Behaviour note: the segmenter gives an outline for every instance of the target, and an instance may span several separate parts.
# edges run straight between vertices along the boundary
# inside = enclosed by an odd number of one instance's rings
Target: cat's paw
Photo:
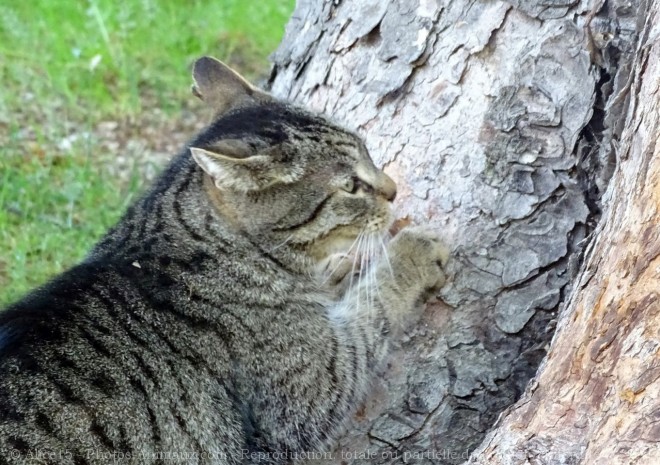
[[[323,273],[331,283],[336,284],[340,282],[346,278],[352,270],[355,270],[355,260],[353,256],[343,253],[336,253],[327,258],[324,264],[324,268]]]
[[[416,289],[424,298],[436,294],[445,283],[446,279],[444,268],[449,258],[449,251],[440,240],[435,233],[424,227],[411,227],[401,230],[389,245],[388,252],[394,280],[397,287],[411,290]]]
[[[318,279],[323,286],[331,289],[336,296],[340,297],[345,293],[352,283],[354,278],[356,282],[360,271],[360,260],[356,259],[355,256],[343,253],[336,253],[323,260],[318,266]]]

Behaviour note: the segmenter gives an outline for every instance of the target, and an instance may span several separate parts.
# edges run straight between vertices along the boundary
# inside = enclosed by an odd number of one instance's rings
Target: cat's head
[[[357,135],[330,122],[322,117],[277,100],[254,87],[234,71],[215,59],[204,56],[195,63],[193,74],[194,82],[193,92],[213,109],[217,119],[191,144],[190,151],[194,159],[207,175],[207,192],[222,214],[237,227],[249,234],[277,243],[281,241],[303,250],[316,259],[322,259],[336,252],[346,251],[361,232],[373,233],[386,231],[391,222],[390,204],[396,194],[396,186],[392,179],[374,165],[362,141]]]

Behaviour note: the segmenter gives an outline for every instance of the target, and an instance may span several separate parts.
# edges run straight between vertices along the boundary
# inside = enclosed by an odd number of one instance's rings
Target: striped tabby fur
[[[0,313],[0,464],[48,463],[73,465],[117,463],[127,464],[202,463],[291,463],[300,452],[328,450],[366,391],[374,371],[387,352],[388,343],[415,317],[421,300],[444,282],[441,266],[448,257],[433,235],[417,229],[405,229],[384,247],[381,237],[391,223],[389,203],[395,196],[394,182],[373,165],[360,138],[323,118],[270,98],[216,60],[202,57],[194,66],[195,93],[216,111],[218,118],[176,157],[154,185],[92,251],[86,260]],[[376,249],[385,253],[376,261]]]

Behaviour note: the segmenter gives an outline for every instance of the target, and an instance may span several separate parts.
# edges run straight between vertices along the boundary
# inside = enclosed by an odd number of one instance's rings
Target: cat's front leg
[[[415,322],[420,315],[425,302],[439,292],[446,280],[444,269],[449,258],[449,251],[434,233],[426,227],[411,227],[402,230],[390,243],[387,249],[387,255],[381,259],[373,271],[376,277],[372,281],[378,288],[378,295],[381,299],[381,306],[385,317],[389,319],[393,327],[403,328]]]
[[[449,254],[447,249],[436,236],[426,228],[413,227],[402,230],[387,246],[387,254],[377,263],[368,270],[364,270],[358,283],[350,288],[341,302],[331,311],[331,317],[343,324],[364,328],[369,351],[374,358],[371,363],[378,363],[386,353],[391,339],[398,336],[405,328],[418,320],[424,303],[444,285],[446,279],[444,270]]]

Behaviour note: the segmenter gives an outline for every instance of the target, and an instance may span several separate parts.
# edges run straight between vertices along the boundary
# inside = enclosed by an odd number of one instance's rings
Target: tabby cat
[[[385,246],[381,239],[392,223],[390,204],[397,192],[393,180],[375,167],[359,137],[323,118],[280,101],[257,89],[219,61],[204,56],[193,66],[194,93],[213,109],[217,117],[168,167],[142,199],[135,203],[82,262],[0,313],[0,464],[48,463],[73,465],[117,463],[292,463],[309,451],[328,451],[365,393],[392,340],[418,315],[422,302],[443,284],[446,252],[434,235],[417,228],[404,229]]]

